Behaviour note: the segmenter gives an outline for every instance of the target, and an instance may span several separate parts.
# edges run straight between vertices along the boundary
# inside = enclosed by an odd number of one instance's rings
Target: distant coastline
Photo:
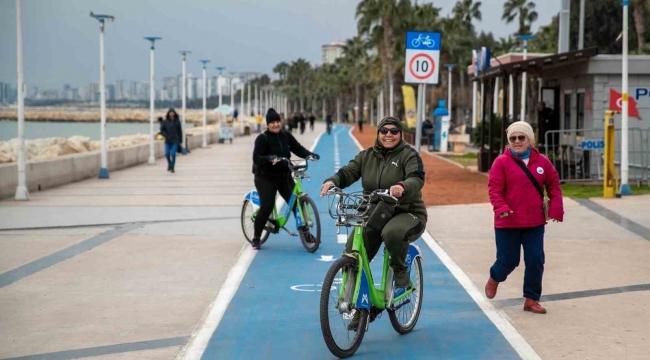
[[[61,108],[56,107],[48,108],[33,107],[25,109],[25,120],[32,122],[100,122],[99,109]],[[148,123],[150,120],[150,109],[132,109],[110,108],[106,110],[106,116],[107,122],[136,123]],[[186,112],[186,121],[196,124],[202,123],[203,115],[202,109],[188,109]],[[0,111],[0,120],[17,121],[17,113],[16,109],[1,108]],[[216,122],[218,118],[216,114],[211,111],[207,111],[206,118],[208,124]],[[167,109],[159,109],[154,112],[155,119],[165,116]]]

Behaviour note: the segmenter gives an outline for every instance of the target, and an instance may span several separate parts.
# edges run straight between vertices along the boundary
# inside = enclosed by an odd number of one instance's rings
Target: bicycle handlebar
[[[317,160],[311,155],[310,155],[305,158],[305,162],[304,165],[293,165],[290,159],[285,157],[277,157],[278,162],[282,161],[286,163],[289,169],[294,172],[297,171],[306,171],[308,168],[308,162],[311,161],[315,162],[319,160]]]

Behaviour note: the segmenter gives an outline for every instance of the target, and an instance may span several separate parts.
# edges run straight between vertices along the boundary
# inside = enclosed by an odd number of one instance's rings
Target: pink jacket
[[[524,172],[515,162],[522,160],[512,155],[507,147],[503,154],[495,160],[489,173],[488,187],[490,200],[494,211],[495,228],[524,228],[535,227],[546,224],[542,208],[543,200],[533,184]],[[547,157],[539,153],[537,149],[531,148],[531,153],[527,167],[543,189],[545,188],[550,200],[549,217],[558,221],[563,221],[563,204],[561,188],[557,172]],[[500,219],[499,215],[505,212],[514,211],[508,216]]]

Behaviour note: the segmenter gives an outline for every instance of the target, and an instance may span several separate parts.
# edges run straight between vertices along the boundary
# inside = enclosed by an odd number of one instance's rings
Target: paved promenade
[[[327,214],[327,198],[316,199],[323,229],[321,248],[314,254],[306,253],[297,239],[284,234],[272,236],[260,253],[250,250],[242,234],[239,219],[243,194],[254,188],[250,162],[254,138],[236,138],[233,144],[215,144],[177,158],[176,174],[167,173],[165,160],[111,173],[111,180],[89,180],[33,194],[29,202],[0,201],[0,359],[153,359],[333,359],[323,342],[318,321],[318,290],[327,269],[342,251],[332,221]],[[355,359],[646,359],[650,351],[650,196],[638,196],[614,200],[565,200],[566,222],[547,226],[546,265],[543,302],[550,312],[544,316],[521,312],[522,264],[500,288],[496,299],[489,302],[481,292],[495,255],[490,205],[486,204],[429,207],[428,234],[418,241],[424,253],[425,292],[421,318],[414,332],[401,337],[393,331],[386,316],[372,323]],[[304,182],[305,190],[315,197],[321,181],[359,152],[356,143],[348,136],[349,127],[337,126],[331,135],[321,134],[325,127],[318,123],[315,131],[296,136],[302,144],[320,154],[323,160],[310,166],[311,182]]]

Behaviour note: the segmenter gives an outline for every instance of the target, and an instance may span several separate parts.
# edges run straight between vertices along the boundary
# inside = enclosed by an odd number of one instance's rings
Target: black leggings
[[[276,194],[279,190],[280,194],[288,204],[295,184],[293,178],[288,174],[285,176],[269,177],[255,176],[254,181],[260,200],[260,209],[256,217],[254,225],[254,238],[260,238],[266,223],[274,208]],[[295,205],[293,210],[295,211]]]

